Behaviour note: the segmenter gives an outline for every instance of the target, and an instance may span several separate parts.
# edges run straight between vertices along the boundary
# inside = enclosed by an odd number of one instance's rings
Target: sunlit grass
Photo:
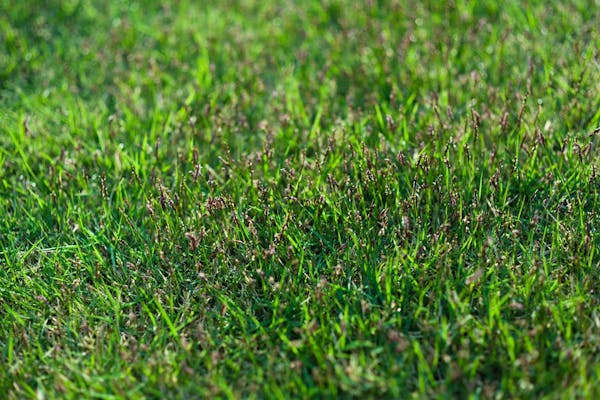
[[[599,9],[588,2],[414,2],[94,1],[0,2],[0,393],[6,398],[187,398],[191,397],[324,398],[596,398],[600,384],[600,244],[598,130],[600,123]]]

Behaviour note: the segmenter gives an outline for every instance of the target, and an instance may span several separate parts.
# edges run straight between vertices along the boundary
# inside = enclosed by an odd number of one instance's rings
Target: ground
[[[0,398],[596,398],[600,396],[600,245],[598,129],[600,122],[599,8],[590,1],[338,1],[201,1],[0,0],[0,366]]]

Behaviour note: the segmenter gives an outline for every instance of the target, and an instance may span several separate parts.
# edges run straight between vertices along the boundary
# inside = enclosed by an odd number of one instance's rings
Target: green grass
[[[0,0],[0,398],[247,398],[598,398],[600,394],[600,133],[599,5],[591,1],[317,1],[204,1]]]

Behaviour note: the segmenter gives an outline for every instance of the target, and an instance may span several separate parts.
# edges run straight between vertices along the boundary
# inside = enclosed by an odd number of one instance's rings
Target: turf
[[[0,0],[0,393],[2,398],[592,398],[600,397],[600,169],[598,153],[600,117],[599,6],[591,1],[250,1]]]

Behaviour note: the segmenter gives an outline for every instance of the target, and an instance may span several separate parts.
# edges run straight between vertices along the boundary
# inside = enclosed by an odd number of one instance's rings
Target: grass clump
[[[277,397],[460,398],[595,398],[600,386],[599,160],[597,154],[600,99],[598,12],[585,1],[519,2],[374,2],[135,1],[55,0],[38,3],[0,1],[0,366],[0,393],[9,398]]]

